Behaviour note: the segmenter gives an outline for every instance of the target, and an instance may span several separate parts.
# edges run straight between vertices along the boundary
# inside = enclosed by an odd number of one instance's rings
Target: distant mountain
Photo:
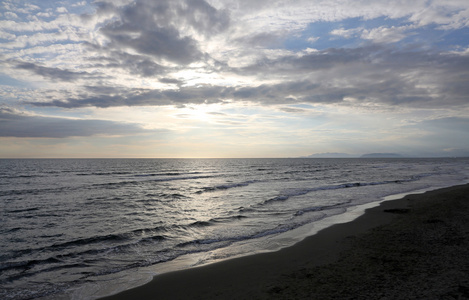
[[[395,153],[368,153],[370,154],[365,154],[360,157],[362,158],[398,158],[403,157],[402,155]]]
[[[355,156],[350,154],[344,153],[332,153],[326,152],[328,153],[316,153],[305,157],[308,158],[344,158],[357,157]]]

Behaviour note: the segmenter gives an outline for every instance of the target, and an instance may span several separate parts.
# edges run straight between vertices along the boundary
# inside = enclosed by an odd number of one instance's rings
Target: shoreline
[[[428,253],[422,249],[406,250],[416,239],[406,240],[401,236],[411,235],[410,225],[414,225],[414,230],[421,231],[430,224],[432,230],[437,227],[439,231],[450,222],[456,222],[443,214],[461,214],[465,211],[452,211],[450,207],[462,205],[469,214],[469,184],[429,191],[421,194],[410,194],[400,199],[383,201],[379,205],[369,209],[362,215],[350,222],[332,225],[294,245],[277,251],[250,255],[183,270],[156,275],[150,283],[99,299],[115,300],[134,299],[265,299],[273,298],[278,299],[310,299],[316,297],[320,299],[346,299],[353,298],[354,292],[362,281],[357,281],[357,277],[373,279],[370,272],[362,273],[355,267],[367,262],[366,269],[396,263],[397,252],[401,251],[400,256],[416,253],[423,257]],[[458,275],[462,283],[453,288],[453,293],[465,294],[465,287],[469,298],[469,275]],[[376,298],[379,291],[366,284],[358,290],[369,290],[367,297]],[[417,219],[424,212],[436,216],[420,224],[415,225]],[[411,264],[407,266],[398,266],[402,273],[412,273],[417,266]],[[392,247],[397,247],[394,259],[381,260],[376,258],[390,255]],[[390,277],[388,273],[378,268],[375,272],[377,277]],[[459,218],[459,227],[469,229],[464,222],[464,218]],[[440,253],[434,254],[431,250],[433,256],[447,256],[443,248]],[[465,262],[456,264],[469,268],[469,258]],[[431,242],[433,249],[441,240],[437,239]],[[390,289],[393,283],[386,284],[386,289]],[[379,251],[371,256],[369,251]],[[427,274],[424,269],[417,272]],[[425,275],[419,279],[425,282]],[[394,243],[390,242],[395,234]],[[342,278],[339,282],[333,278]],[[347,285],[347,280],[354,282]],[[340,293],[341,289],[349,292]],[[402,286],[402,281],[396,287]],[[328,292],[323,291],[327,286]],[[385,248],[379,247],[387,244]],[[400,297],[405,298],[411,294]]]

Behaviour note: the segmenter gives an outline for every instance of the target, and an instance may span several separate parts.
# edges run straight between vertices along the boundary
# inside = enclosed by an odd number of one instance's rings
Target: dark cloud
[[[120,123],[111,121],[99,120],[87,120],[69,119],[53,117],[30,116],[8,108],[0,108],[0,137],[18,137],[51,138],[63,138],[77,136],[109,135],[131,135],[150,132],[135,124]]]
[[[184,82],[180,80],[172,78],[161,78],[158,80],[162,83],[173,84],[182,85]]]
[[[280,107],[282,108],[278,108],[282,111],[288,113],[295,113],[293,114],[299,113],[303,113],[307,112],[307,110],[299,108],[287,107]]]
[[[363,101],[387,103],[393,105],[424,105],[430,107],[469,104],[469,99],[467,95],[469,91],[469,55],[449,54],[413,49],[409,51],[381,46],[373,46],[350,49],[331,49],[300,55],[293,55],[272,59],[264,58],[246,67],[234,69],[237,74],[244,75],[257,75],[260,79],[270,75],[277,78],[301,78],[300,82],[312,81],[310,88],[299,88],[297,92],[291,92],[299,100],[309,102],[338,102],[348,97]],[[239,91],[238,95],[242,98],[248,98],[258,92],[259,88],[247,88]],[[302,95],[302,91],[313,91],[308,95]],[[281,93],[279,99],[285,94]]]
[[[163,59],[183,65],[196,61],[204,57],[198,46],[197,41],[184,32],[191,29],[203,35],[210,35],[218,33],[226,29],[229,23],[229,15],[224,11],[219,11],[203,0],[180,1],[172,0],[161,1],[139,0],[125,6],[117,8],[111,4],[104,2],[98,2],[98,13],[116,11],[116,19],[101,28],[100,32],[109,39],[109,43],[105,46],[109,49],[117,49],[124,50],[130,48],[142,55],[147,55],[156,59]]]
[[[224,72],[231,72],[241,76],[257,76],[260,80],[273,79],[276,83],[247,86],[219,86],[207,84],[196,86],[184,86],[182,81],[169,77],[170,72],[143,55],[136,55],[115,51],[106,66],[124,66],[133,73],[145,76],[159,76],[162,83],[175,84],[175,89],[156,89],[128,88],[108,86],[87,86],[77,95],[54,99],[48,102],[36,101],[31,104],[39,106],[54,106],[70,108],[92,106],[96,107],[158,105],[178,105],[222,102],[226,100],[255,102],[265,104],[324,103],[339,103],[349,98],[362,103],[382,103],[395,106],[434,107],[445,107],[469,104],[469,84],[469,56],[457,54],[445,54],[417,49],[408,50],[382,46],[371,46],[358,48],[330,49],[309,53],[287,55],[273,59],[264,58],[254,62],[250,66],[239,68],[224,68]],[[22,66],[53,77],[76,78],[84,74],[46,68],[37,68],[31,63]]]
[[[127,68],[131,70],[130,74],[135,74],[140,75],[144,77],[152,77],[161,74],[163,74],[166,68],[165,68],[158,64],[148,59],[139,59],[131,58],[131,59],[123,62],[123,63],[126,67]]]
[[[296,55],[296,54],[273,59],[267,58],[263,58],[248,66],[232,70],[240,74],[248,75],[253,74],[290,74],[307,73],[321,70],[334,68],[343,65],[361,62],[369,63],[371,58],[368,54],[373,53],[376,47],[369,47],[367,48],[343,49],[328,49],[321,51],[310,53],[306,53],[300,56]]]
[[[86,72],[75,72],[61,69],[57,68],[53,68],[41,66],[33,63],[25,62],[21,62],[16,64],[15,68],[31,71],[31,72],[46,78],[54,80],[65,81],[70,82],[75,81],[81,78],[90,74]]]
[[[101,1],[95,1],[94,4],[95,5],[97,9],[97,13],[101,15],[105,14],[109,14],[114,13],[117,11],[117,7],[111,2]],[[83,15],[83,17],[89,17],[89,15]]]
[[[211,85],[187,86],[180,87],[176,89],[167,89],[163,90],[155,89],[128,88],[105,86],[87,86],[85,91],[78,95],[78,97],[70,97],[66,100],[60,99],[44,102],[36,101],[26,103],[45,107],[51,106],[67,108],[86,107],[92,106],[96,107],[131,106],[144,106],[179,105],[208,103],[220,103],[227,100],[248,101],[266,104],[286,104],[302,102],[331,103],[341,102],[347,93],[343,91],[332,92],[325,89],[320,86],[309,81],[293,81],[276,84],[267,84],[251,87],[230,87]],[[293,93],[297,98],[290,98]]]
[[[219,103],[229,99],[235,99],[241,101],[249,101],[270,104],[291,103],[293,100],[287,97],[292,93],[304,97],[303,102],[309,94],[318,86],[307,81],[302,82],[290,82],[273,85],[262,85],[255,87],[243,87],[239,88],[210,85],[188,86],[180,87],[176,89],[159,90],[155,89],[141,89],[137,88],[131,89],[114,87],[92,86],[86,87],[86,91],[76,97],[65,100],[57,99],[46,102],[27,102],[36,106],[52,106],[69,108],[95,106],[96,107],[129,106],[146,106],[198,104],[205,103]],[[317,101],[330,102],[340,101],[343,99],[335,94],[327,98],[319,94]],[[325,99],[319,99],[320,96]]]
[[[102,108],[116,106],[142,106],[151,105],[155,106],[162,105],[182,105],[189,104],[212,103],[223,101],[223,97],[226,93],[226,88],[217,86],[206,85],[201,87],[185,87],[178,89],[171,89],[163,90],[134,88],[132,89],[118,87],[100,86],[90,86],[86,87],[86,91],[74,98],[69,98],[66,100],[56,99],[49,102],[29,102],[27,103],[42,107],[51,106],[69,108],[94,106]]]
[[[88,43],[84,44],[92,51],[100,52],[103,55],[88,59],[92,64],[88,67],[102,69],[122,69],[131,74],[138,75],[144,77],[152,77],[164,74],[169,70],[167,68],[157,63],[153,60],[146,56],[131,54],[121,51],[110,51],[106,48]]]
[[[187,64],[196,61],[202,57],[202,53],[198,49],[197,44],[194,40],[188,37],[180,38],[176,29],[172,28],[155,28],[151,31],[139,32],[133,25],[118,23],[114,23],[108,25],[100,30],[112,41],[107,47],[118,48],[130,47],[142,54],[147,54],[159,58],[163,58],[181,64]]]
[[[228,11],[224,10],[218,10],[205,1],[203,0],[188,0],[180,3],[177,9],[178,14],[178,18],[182,18],[191,26],[200,33],[208,36],[220,33],[226,30],[229,26],[230,20]],[[172,0],[168,0],[173,6],[176,1]]]
[[[257,47],[261,46],[264,47],[273,48],[280,47],[286,38],[286,34],[285,30],[280,32],[264,32],[238,38],[232,42],[237,43],[247,46],[245,47]]]
[[[227,114],[219,112],[208,112],[206,113],[212,115],[217,116],[226,116]]]

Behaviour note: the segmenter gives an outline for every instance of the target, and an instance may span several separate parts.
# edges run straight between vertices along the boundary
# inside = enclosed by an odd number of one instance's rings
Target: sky
[[[361,0],[102,0],[0,0],[0,158],[135,157],[161,158],[212,157],[296,157],[319,153],[396,153],[413,156],[469,156],[469,0],[427,0],[423,1]]]

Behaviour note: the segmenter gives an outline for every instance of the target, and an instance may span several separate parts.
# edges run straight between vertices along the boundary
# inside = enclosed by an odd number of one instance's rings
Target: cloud
[[[68,11],[66,7],[57,7],[56,10],[58,13],[68,13]]]
[[[73,2],[72,7],[76,7],[83,6],[87,5],[87,2],[86,1],[82,1],[80,2],[74,3]]]
[[[144,55],[131,54],[120,51],[111,51],[110,53],[108,48],[86,43],[87,48],[94,52],[98,52],[100,56],[87,58],[90,63],[88,67],[93,69],[106,70],[120,69],[130,73],[130,74],[137,75],[144,77],[151,77],[164,74],[168,72],[168,68],[156,62],[150,58]]]
[[[304,100],[308,102],[337,102],[341,98],[348,97],[363,101],[386,103],[392,105],[420,105],[442,107],[453,105],[469,104],[466,96],[469,91],[465,83],[469,78],[469,56],[456,54],[444,54],[439,52],[419,50],[415,51],[383,46],[371,46],[356,48],[328,49],[302,55],[289,55],[274,59],[262,59],[249,66],[237,70],[238,74],[250,74],[265,78],[266,74],[270,74],[271,79],[289,77],[290,83],[284,85],[282,94],[281,84],[273,86],[265,86],[265,90],[272,89],[272,98],[277,93],[279,99],[287,94],[296,95],[299,101]],[[238,94],[243,98],[254,96],[258,96],[259,88],[242,88]],[[292,82],[299,83],[295,87]],[[310,98],[304,97],[309,94]]]
[[[205,84],[196,86],[182,85],[182,81],[162,78],[161,82],[178,84],[173,89],[156,88],[129,88],[121,86],[88,86],[73,96],[64,96],[51,101],[46,99],[28,103],[40,106],[54,106],[70,108],[91,106],[102,107],[120,106],[165,105],[178,105],[208,103],[221,103],[225,101],[245,101],[267,105],[278,104],[309,103],[345,103],[348,98],[361,104],[382,103],[394,106],[448,107],[468,104],[469,56],[456,54],[443,54],[431,51],[423,52],[407,51],[385,46],[372,46],[350,49],[329,49],[322,51],[304,53],[300,55],[292,54],[273,59],[263,58],[246,67],[228,69],[242,77],[253,76],[259,77],[258,84],[231,86]],[[65,72],[64,76],[70,76],[70,81],[79,74]],[[45,75],[60,77],[61,72],[49,74],[44,71]]]
[[[18,69],[26,70],[46,78],[54,80],[66,81],[68,82],[75,81],[82,77],[86,75],[91,75],[86,72],[75,72],[58,68],[54,68],[41,66],[33,63],[25,62],[18,62],[15,67]]]
[[[160,78],[159,81],[163,83],[171,84],[182,85],[183,83],[183,81],[173,78]]]
[[[287,32],[283,31],[279,31],[275,32],[263,32],[259,33],[247,34],[233,40],[233,42],[242,45],[247,45],[250,47],[277,47],[281,46],[286,36]]]
[[[112,121],[85,119],[70,119],[55,117],[48,117],[32,115],[8,107],[4,107],[0,109],[0,137],[14,137],[53,138],[80,137],[99,135],[104,135],[108,136],[117,135],[133,135],[151,132],[136,124],[122,123]]]
[[[383,26],[367,29],[362,27],[345,29],[343,28],[335,29],[330,32],[331,35],[339,36],[348,39],[355,38],[359,37],[364,40],[370,40],[375,43],[393,43],[398,42],[412,34],[407,32],[415,28],[415,26],[408,26],[390,26],[392,27]]]
[[[15,40],[16,36],[16,35],[6,32],[0,31],[0,39],[13,40]]]
[[[11,19],[17,19],[18,17],[18,15],[12,12],[5,12],[4,15],[6,18]]]
[[[299,108],[289,107],[282,107],[278,109],[282,111],[283,111],[283,112],[295,114],[299,114],[307,112],[307,110]]]
[[[203,55],[196,40],[191,35],[198,34],[205,36],[216,34],[226,29],[229,23],[229,18],[227,13],[217,10],[203,0],[189,1],[148,1],[140,0],[121,7],[116,7],[108,2],[99,2],[100,11],[114,11],[116,15],[114,20],[102,27],[100,31],[107,39],[106,48],[124,50],[131,49],[141,55],[148,55],[156,59],[161,59],[180,64],[187,64],[203,59]]]
[[[101,29],[101,32],[110,39],[110,44],[106,47],[113,48],[131,48],[142,54],[145,54],[182,64],[187,64],[196,61],[202,57],[202,54],[199,50],[195,41],[188,37],[180,37],[176,29],[172,28],[156,28],[150,31],[140,31],[131,25],[132,21],[126,24],[110,24]]]
[[[42,107],[49,107],[53,106],[58,107],[69,108],[88,107],[92,106],[104,108],[104,107],[125,106],[152,106],[175,105],[222,103],[229,101],[247,101],[266,105],[290,103],[293,101],[298,102],[333,103],[342,101],[346,95],[343,91],[327,93],[327,89],[320,89],[318,85],[309,81],[294,81],[275,84],[266,84],[250,87],[231,87],[212,85],[186,86],[175,89],[128,89],[117,87],[107,87],[89,86],[86,91],[81,94],[77,97],[69,98],[66,100],[57,99],[52,101],[30,101],[26,103]],[[297,99],[289,98],[292,94],[296,95]],[[318,88],[317,92],[313,91]]]
[[[259,59],[250,65],[245,67],[232,70],[242,74],[296,74],[305,72],[307,73],[325,69],[330,69],[336,66],[367,60],[367,52],[373,51],[374,48],[342,49],[333,48],[315,52],[307,52],[302,55],[292,54],[281,56],[277,58],[263,58]]]
[[[392,26],[392,27],[381,26],[381,27],[370,29],[371,30],[364,29],[361,34],[361,39],[371,40],[376,43],[394,43],[400,41],[409,35],[405,33],[412,27],[408,26],[396,27]]]
[[[49,44],[56,43],[73,43],[80,42],[79,37],[74,33],[72,29],[67,29],[67,30],[50,33],[37,33],[33,35],[23,35],[15,36],[15,40],[10,42],[2,44],[2,48],[10,50],[17,49],[22,49],[28,47],[33,47],[39,45]]]
[[[425,8],[440,16],[456,12],[461,20],[465,10],[461,1],[445,5],[437,1],[428,7],[421,0],[404,7],[403,2],[369,1],[348,2],[326,1],[300,1],[293,3],[282,1],[245,1],[165,0],[159,1],[138,0],[134,1],[95,1],[96,12],[78,17],[71,14],[69,24],[61,15],[49,22],[9,22],[3,35],[12,38],[15,25],[20,25],[21,30],[48,30],[29,36],[34,38],[30,48],[21,50],[25,58],[9,58],[14,71],[6,74],[15,79],[14,70],[25,70],[50,80],[74,83],[73,90],[57,90],[53,93],[38,93],[37,100],[27,102],[41,107],[52,106],[69,108],[155,105],[179,105],[206,103],[221,103],[225,101],[257,103],[263,105],[304,103],[343,104],[358,103],[384,103],[390,105],[438,107],[467,104],[469,56],[425,49],[421,47],[409,48],[389,45],[408,36],[422,18],[417,15]],[[335,23],[331,34],[343,37],[359,37],[366,42],[360,46],[342,48],[332,47],[315,51],[282,49],[286,37],[299,37],[305,28],[316,21],[340,21],[353,17],[353,28],[346,28],[347,22]],[[309,31],[302,38],[306,46],[313,41],[319,44],[326,40],[329,32],[319,36]],[[365,21],[384,16],[393,20],[372,20],[376,26],[368,28],[356,27],[359,21]],[[71,32],[58,31],[67,24],[76,29]],[[450,24],[442,18],[434,21],[440,24]],[[86,26],[80,27],[78,20],[87,20]],[[48,42],[55,43],[51,46],[40,46]],[[40,57],[35,62],[31,57]],[[402,26],[388,24],[408,24]],[[411,17],[413,24],[408,25]]]
[[[338,28],[340,29],[335,29],[330,32],[331,35],[334,35],[339,36],[345,38],[351,38],[364,30],[363,28],[352,28],[348,29],[342,28]]]
[[[386,1],[380,0],[373,1],[365,0],[350,1],[338,0],[299,0],[294,2],[285,0],[258,1],[242,0],[228,0],[226,6],[232,8],[236,17],[253,20],[252,24],[256,23],[261,26],[275,29],[289,27],[297,29],[309,23],[321,21],[330,22],[337,22],[352,18],[360,18],[364,20],[370,20],[378,18],[397,19],[405,19],[419,26],[426,26],[430,24],[434,24],[456,28],[467,26],[469,11],[466,1],[462,0],[447,1],[443,0],[426,1],[422,0],[411,1],[401,0]]]
[[[219,86],[206,85],[198,87],[190,86],[174,89],[152,89],[134,88],[132,89],[120,87],[103,86],[89,86],[80,94],[76,97],[70,98],[66,100],[59,99],[44,102],[34,101],[28,102],[28,104],[45,107],[51,106],[67,108],[88,107],[92,106],[96,107],[133,106],[146,106],[179,105],[223,102],[224,98],[229,96],[230,88]]]

